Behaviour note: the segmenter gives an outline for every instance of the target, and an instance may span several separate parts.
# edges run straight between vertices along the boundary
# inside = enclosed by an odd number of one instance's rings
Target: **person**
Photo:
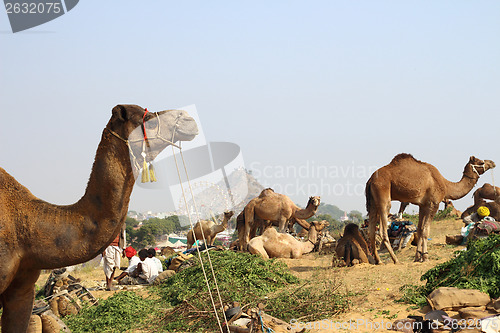
[[[140,261],[133,272],[131,272],[123,277],[120,275],[118,280],[120,285],[135,285],[152,284],[158,275],[158,270],[155,263],[152,259],[148,257],[148,249],[141,249],[138,254]]]
[[[119,233],[109,246],[106,248],[102,254],[104,263],[103,268],[106,278],[106,290],[112,290],[112,282],[114,278],[115,269],[120,267],[120,260],[122,253],[125,248],[126,240],[125,223],[124,223]]]
[[[132,246],[129,246],[123,251],[125,256],[127,257],[129,261],[129,265],[126,270],[122,272],[119,276],[118,276],[113,279],[120,281],[125,277],[129,275],[133,277],[137,277],[138,276],[134,273],[136,272],[137,264],[141,262],[138,256],[136,256],[137,252]]]
[[[478,222],[482,220],[490,215],[490,212],[488,208],[484,206],[480,206],[477,210],[477,211],[463,219],[464,224],[467,226],[474,223]]]
[[[157,266],[158,272],[159,273],[163,272],[163,266],[161,261],[156,256],[156,252],[155,248],[149,248],[148,250],[149,258],[151,258]]]

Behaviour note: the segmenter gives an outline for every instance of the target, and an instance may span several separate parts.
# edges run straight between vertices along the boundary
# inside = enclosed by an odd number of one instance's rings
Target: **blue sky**
[[[137,1],[82,1],[66,15],[28,31],[12,34],[5,11],[0,14],[0,103],[3,125],[0,132],[1,166],[36,195],[50,202],[68,204],[78,200],[85,188],[100,135],[116,104],[131,103],[157,110],[196,105],[207,140],[235,142],[241,147],[246,166],[267,186],[283,189],[297,203],[304,205],[309,195],[321,195],[324,202],[335,204],[346,210],[356,209],[364,212],[364,197],[360,192],[373,170],[386,164],[398,153],[407,152],[436,166],[447,179],[457,182],[470,155],[500,163],[500,152],[496,145],[496,127],[499,122],[500,92],[500,1],[485,1],[232,1],[141,2]],[[130,208],[140,210],[164,210],[158,194],[134,191]],[[469,195],[455,204],[462,209],[473,202]],[[313,172],[326,169],[330,171],[326,177],[315,177]],[[493,182],[490,171],[478,183]],[[297,177],[298,170],[308,170],[304,177]]]

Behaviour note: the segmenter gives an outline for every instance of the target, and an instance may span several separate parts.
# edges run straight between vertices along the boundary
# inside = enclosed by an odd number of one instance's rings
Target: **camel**
[[[387,165],[375,171],[367,183],[365,188],[366,200],[366,205],[369,217],[370,242],[373,249],[376,263],[381,263],[375,244],[375,235],[376,227],[379,223],[383,242],[388,250],[394,263],[399,263],[390,244],[387,229],[387,218],[391,204],[391,200],[397,200],[401,202],[408,202],[419,206],[419,221],[416,234],[417,246],[415,258],[415,262],[428,261],[427,242],[430,229],[430,224],[438,209],[440,201],[451,199],[456,200],[462,198],[470,191],[477,182],[480,176],[488,170],[495,167],[495,162],[488,160],[483,161],[471,156],[463,171],[463,175],[460,181],[456,183],[446,180],[434,166],[417,160],[410,154],[399,154]]]
[[[276,222],[267,221],[256,218],[250,229],[249,240],[257,236],[262,234],[266,229],[272,226],[278,226]],[[243,251],[241,243],[239,240],[244,238],[245,228],[245,215],[243,210],[237,217],[236,228],[238,235],[237,243],[234,241],[231,247],[237,246],[238,250]],[[296,223],[303,227],[307,232],[311,226],[307,221],[293,217],[292,217],[290,222]]]
[[[275,258],[289,258],[296,259],[301,258],[302,255],[312,251],[317,242],[318,233],[325,228],[328,224],[324,219],[322,222],[313,221],[309,230],[308,239],[305,243],[298,240],[289,234],[278,233],[278,232],[274,227],[266,229],[262,235],[251,239],[248,244],[249,253],[261,255],[264,259]]]
[[[310,197],[307,205],[305,209],[301,209],[286,195],[275,193],[272,189],[268,188],[269,189],[264,189],[258,197],[251,200],[244,208],[245,222],[245,230],[244,237],[240,240],[240,244],[244,250],[248,243],[251,230],[255,220],[258,219],[274,222],[278,222],[280,232],[284,232],[287,226],[288,221],[293,217],[299,219],[305,220],[313,216],[316,212],[320,203],[320,197],[318,196]]]
[[[217,224],[212,221],[202,220],[198,221],[194,227],[188,232],[187,237],[187,249],[190,249],[196,240],[203,240],[203,235],[206,241],[206,244],[213,245],[215,241],[217,234],[227,229],[228,222],[235,212],[229,211],[224,213],[224,217],[221,224]]]
[[[1,319],[2,332],[26,332],[33,306],[34,286],[42,269],[53,269],[83,263],[101,254],[121,230],[127,214],[130,197],[139,169],[135,159],[144,160],[140,153],[146,145],[148,150],[144,157],[148,162],[155,158],[165,147],[177,141],[192,140],[198,133],[196,122],[185,111],[173,110],[150,113],[136,105],[117,105],[112,110],[112,115],[102,134],[86,190],[82,198],[74,204],[61,206],[48,203],[36,197],[4,170],[0,167],[0,254],[2,261],[0,268],[0,300],[4,310]]]
[[[449,215],[450,216],[460,217],[462,213],[454,207],[454,206],[451,200],[445,200],[443,202],[445,206],[444,208],[445,210],[451,208]]]
[[[370,253],[367,242],[361,234],[358,225],[350,223],[345,226],[344,230],[344,234],[338,242],[335,250],[337,258],[341,259],[342,258],[347,266],[353,265],[355,260],[359,263],[369,263],[373,262],[373,258],[368,254]]]
[[[491,201],[487,202],[486,200],[480,199],[479,198],[478,202],[471,206],[467,208],[464,212],[461,217],[462,219],[472,214],[473,213],[477,212],[478,208],[482,206],[484,206],[488,208],[490,212],[489,216],[490,216],[496,220],[496,221],[500,221],[500,204],[495,201]]]

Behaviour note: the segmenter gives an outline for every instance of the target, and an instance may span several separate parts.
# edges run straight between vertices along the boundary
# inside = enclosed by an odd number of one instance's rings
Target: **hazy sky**
[[[357,209],[365,213],[364,185],[374,170],[386,164],[398,153],[407,152],[436,166],[447,179],[457,182],[470,155],[500,163],[497,130],[500,119],[500,1],[381,1],[82,1],[71,11],[58,19],[24,32],[12,34],[5,11],[0,12],[0,106],[2,113],[0,166],[43,200],[66,205],[79,199],[84,191],[101,133],[117,103],[134,103],[155,111],[195,104],[207,141],[232,141],[240,146],[246,166],[265,185],[287,194],[299,204],[305,205],[310,195],[321,195],[323,202],[334,204],[345,210]],[[154,190],[138,192],[134,190],[130,209],[159,211],[163,209],[161,198]],[[473,202],[470,194],[455,204],[461,210]],[[492,182],[492,174],[488,171],[478,183]]]

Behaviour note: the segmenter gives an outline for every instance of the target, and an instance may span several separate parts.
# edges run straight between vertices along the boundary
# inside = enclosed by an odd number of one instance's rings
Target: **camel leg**
[[[375,261],[376,264],[380,264],[381,262],[380,258],[376,244],[376,227],[380,220],[379,218],[379,214],[378,214],[374,212],[370,214],[369,215],[369,227],[370,245],[374,255]]]
[[[386,209],[381,214],[380,226],[379,226],[382,238],[382,242],[386,247],[394,263],[394,264],[398,264],[399,262],[392,248],[392,246],[389,239],[388,232],[388,213],[390,209],[390,204],[389,204]]]
[[[437,212],[438,208],[438,205],[432,205],[425,216],[424,215],[422,230],[422,250],[421,261],[423,262],[428,261],[428,250],[427,246],[428,238],[430,234],[430,228],[433,218]]]
[[[269,259],[269,257],[263,246],[264,245],[260,242],[257,244],[248,244],[248,251],[252,254],[257,254],[261,256],[261,257],[265,259]]]
[[[285,233],[286,231],[287,223],[287,219],[283,216],[281,216],[279,220],[279,232],[281,233]]]
[[[29,324],[29,322],[33,307],[34,295],[34,285],[40,274],[41,270],[31,270],[18,273],[10,285],[0,297],[1,302],[3,307],[3,311],[1,319],[2,332],[7,333],[26,332]]]

